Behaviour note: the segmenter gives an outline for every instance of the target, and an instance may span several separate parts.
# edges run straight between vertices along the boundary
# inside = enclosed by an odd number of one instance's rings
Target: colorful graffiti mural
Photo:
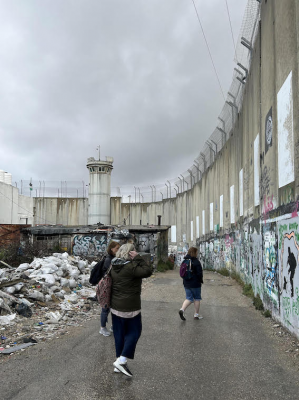
[[[299,275],[298,271],[299,253],[299,233],[298,229],[299,225],[299,218],[292,218],[294,219],[282,221],[279,224],[279,272],[281,303],[281,317],[283,321],[289,329],[297,333],[299,328],[298,314],[299,310]]]
[[[107,234],[90,234],[86,235],[82,234],[78,234],[73,237],[72,242],[72,249],[74,255],[87,256],[94,256],[105,251],[107,247]]]

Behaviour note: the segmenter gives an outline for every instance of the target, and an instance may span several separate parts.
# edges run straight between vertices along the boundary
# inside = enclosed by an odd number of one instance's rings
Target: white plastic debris
[[[69,279],[69,287],[71,288],[75,288],[77,285],[77,283],[75,279],[74,278],[70,278],[72,279]]]
[[[16,291],[17,292],[18,292],[24,287],[24,283],[21,282],[15,285],[14,286],[14,287]]]
[[[16,268],[15,272],[22,272],[28,269],[29,268],[29,264],[27,263],[22,263],[24,264],[20,264],[18,268]]]
[[[71,269],[69,275],[70,273],[70,277],[77,279],[78,279],[78,278],[80,274],[80,273],[79,269],[75,267],[76,268],[73,268]]]
[[[58,267],[56,265],[52,264],[47,264],[47,265],[42,267],[41,270],[43,274],[52,274],[58,270]]]
[[[46,316],[47,319],[48,318],[47,324],[48,323],[59,323],[60,319],[61,321],[62,316],[59,311],[55,311],[57,312],[50,312],[46,313],[45,317]]]
[[[88,263],[86,261],[80,260],[78,262],[78,268],[81,272],[84,271]]]
[[[65,278],[61,278],[60,281],[61,286],[64,287],[69,287],[70,285],[69,280]]]
[[[89,283],[89,281],[90,275],[86,275],[88,274],[84,275],[80,275],[78,279],[79,279],[82,285],[85,285]]]
[[[29,290],[28,293],[28,297],[29,297],[36,300],[41,301],[43,302],[44,300],[44,295],[40,292],[36,290]]]
[[[46,285],[49,286],[53,286],[55,283],[55,276],[51,274],[43,274],[38,277],[39,281],[41,279],[45,280]]]
[[[16,290],[14,286],[10,286],[12,287],[8,287],[4,288],[4,291],[9,294],[13,294],[17,291]]]
[[[0,316],[0,325],[7,325],[11,323],[15,318],[16,317],[16,313],[13,314],[4,316]]]
[[[78,299],[78,297],[76,293],[73,293],[69,295],[64,295],[64,298],[65,300],[74,304],[75,303],[77,303]]]
[[[61,254],[61,258],[64,260],[67,260],[69,255],[68,254],[66,251],[65,253]]]

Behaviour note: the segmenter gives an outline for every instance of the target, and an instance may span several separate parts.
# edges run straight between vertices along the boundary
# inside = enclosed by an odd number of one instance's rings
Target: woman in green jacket
[[[115,340],[116,354],[117,360],[113,363],[115,372],[121,372],[128,376],[132,377],[132,373],[127,366],[127,358],[134,359],[135,350],[142,331],[141,310],[141,292],[142,278],[146,278],[152,275],[152,269],[135,250],[134,244],[128,243],[121,246],[112,262],[112,268],[111,272],[112,282],[111,311],[112,317],[113,331]]]

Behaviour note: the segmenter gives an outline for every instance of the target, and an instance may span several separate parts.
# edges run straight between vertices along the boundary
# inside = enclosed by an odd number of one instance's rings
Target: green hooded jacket
[[[142,278],[150,277],[152,273],[152,267],[148,265],[140,255],[137,255],[131,262],[120,258],[114,258],[111,263],[112,263],[111,275],[112,279],[112,285],[111,308],[123,312],[127,312],[136,311],[141,309],[141,292]]]

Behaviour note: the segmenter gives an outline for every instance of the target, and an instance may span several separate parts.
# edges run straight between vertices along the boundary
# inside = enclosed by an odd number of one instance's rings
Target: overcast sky
[[[96,147],[101,144],[101,157],[114,156],[112,186],[159,184],[176,177],[191,166],[214,129],[224,102],[195,12],[192,0],[0,0],[0,127],[1,131],[0,168],[13,174],[13,182],[28,179],[48,181],[88,180],[87,157],[97,157]],[[225,0],[195,0],[225,95],[232,80],[234,49]],[[237,40],[247,0],[228,0],[235,40]]]

